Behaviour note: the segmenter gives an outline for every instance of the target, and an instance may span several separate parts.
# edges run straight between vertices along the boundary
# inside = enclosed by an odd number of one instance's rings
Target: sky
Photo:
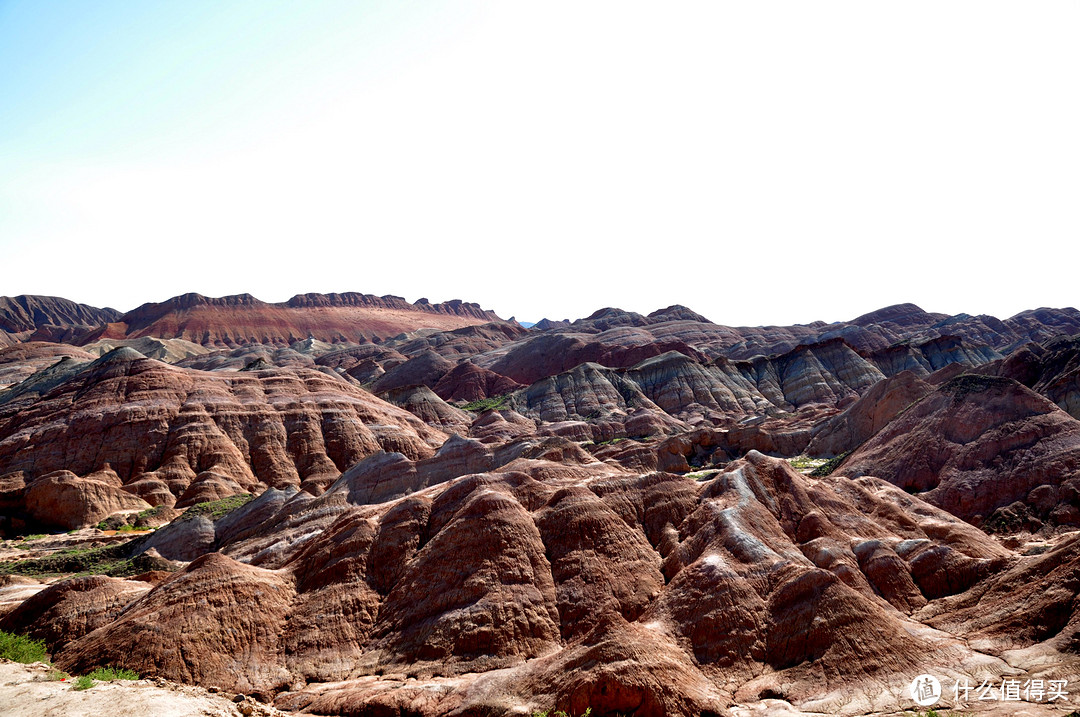
[[[608,305],[644,313],[679,303],[728,326],[846,320],[891,303],[913,302],[930,311],[1010,316],[1027,308],[1080,306],[1075,272],[1080,232],[1080,0],[852,2],[473,2],[328,0],[172,1],[0,0],[0,295],[45,294],[123,310],[191,291],[211,296],[245,293],[280,302],[298,293],[356,291],[438,301],[460,298],[521,320],[579,318]]]

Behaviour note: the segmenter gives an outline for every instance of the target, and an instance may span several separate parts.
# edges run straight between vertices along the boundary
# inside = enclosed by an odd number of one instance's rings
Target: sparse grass
[[[0,657],[16,662],[27,664],[46,660],[46,649],[43,641],[30,639],[26,637],[3,631],[0,631]]]
[[[186,518],[198,516],[204,516],[214,522],[229,513],[245,505],[253,499],[254,495],[246,493],[229,497],[216,501],[195,504],[186,510],[182,518]]]
[[[509,395],[502,395],[500,396],[494,396],[464,404],[460,408],[465,411],[477,413],[481,413],[490,410],[499,410],[508,399]]]
[[[839,466],[852,452],[848,451],[826,461],[809,473],[810,477],[826,477],[832,474]]]
[[[686,476],[697,481],[702,481],[710,479],[720,472],[720,469],[711,469],[702,471],[687,473]]]
[[[90,689],[94,686],[94,681],[91,677],[84,675],[76,678],[72,687],[72,690],[78,691]]]
[[[25,541],[37,540],[42,539],[48,537],[48,534],[32,534],[23,537],[22,540]]]
[[[567,712],[562,710],[547,710],[533,713],[532,717],[575,717]],[[582,717],[589,717],[592,711],[590,706],[579,716]]]
[[[125,668],[118,668],[109,666],[98,668],[89,673],[88,677],[93,680],[105,682],[105,681],[122,680],[136,680],[140,679],[139,673]]]
[[[46,678],[49,681],[60,681],[68,679],[70,675],[62,670],[55,670],[50,671]]]

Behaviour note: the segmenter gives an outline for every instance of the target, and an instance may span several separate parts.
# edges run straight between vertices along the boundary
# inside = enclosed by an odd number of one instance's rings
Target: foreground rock
[[[55,658],[62,667],[79,672],[109,661],[160,676],[277,698],[278,706],[321,714],[401,713],[422,715],[527,713],[551,707],[594,714],[673,715],[731,714],[736,706],[780,702],[806,712],[853,715],[912,707],[903,687],[930,664],[947,676],[1026,675],[1003,659],[1004,651],[1036,646],[1046,633],[1014,633],[1013,641],[972,648],[965,641],[969,629],[930,631],[919,617],[937,620],[934,606],[990,586],[1022,560],[980,531],[880,479],[811,479],[756,451],[703,482],[670,474],[630,472],[533,438],[514,450],[460,440],[455,471],[468,470],[469,461],[513,459],[496,470],[436,482],[429,468],[391,456],[346,474],[318,497],[298,492],[258,525],[132,602],[113,621],[67,644]]]

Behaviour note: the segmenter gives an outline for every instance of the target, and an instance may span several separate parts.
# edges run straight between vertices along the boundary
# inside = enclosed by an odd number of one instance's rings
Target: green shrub
[[[26,637],[6,632],[0,630],[0,657],[16,662],[27,664],[46,660],[46,649],[43,641],[30,639]]]
[[[94,681],[91,677],[83,675],[77,678],[74,682],[72,689],[77,691],[84,690],[94,687]]]
[[[109,666],[98,668],[89,673],[88,677],[94,680],[103,682],[117,680],[136,680],[140,679],[139,673],[125,668],[118,668]]]

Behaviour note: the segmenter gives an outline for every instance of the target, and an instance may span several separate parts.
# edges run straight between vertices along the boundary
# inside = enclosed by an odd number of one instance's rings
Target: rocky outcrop
[[[103,574],[74,578],[55,584],[36,594],[0,620],[0,630],[23,632],[31,639],[44,641],[49,653],[55,654],[69,643],[115,621],[125,607],[150,591],[152,586],[145,582],[108,577]]]
[[[380,450],[393,450],[417,459],[430,457],[447,436],[409,414],[336,377],[312,369],[271,369],[242,372],[206,372],[179,368],[148,359],[125,347],[50,380],[47,392],[0,396],[0,425],[0,475],[19,473],[25,483],[24,508],[43,518],[54,509],[37,508],[69,494],[84,507],[68,528],[91,522],[97,506],[109,505],[114,510],[147,506],[140,498],[150,503],[183,506],[245,492],[259,493],[266,487],[296,486],[315,478],[329,482],[360,459]],[[108,465],[116,479],[116,486],[99,485],[90,479]],[[66,492],[34,488],[37,481],[46,479]],[[70,471],[61,478],[46,476],[56,471]],[[122,496],[134,505],[118,503]]]
[[[931,391],[932,387],[908,370],[876,383],[862,397],[843,412],[815,426],[812,439],[807,448],[807,453],[812,456],[834,457],[853,450],[874,435],[899,414]]]
[[[148,357],[168,363],[178,363],[190,357],[207,354],[210,350],[198,344],[180,339],[162,339],[150,337],[144,337],[137,339],[105,339],[82,345],[83,350],[99,357],[121,347],[129,347]]]
[[[974,375],[962,375],[943,384],[893,420],[844,461],[838,472],[850,476],[873,475],[887,480],[964,519],[978,522],[990,520],[995,511],[1021,501],[1045,521],[1080,526],[1080,423],[1048,400],[1011,379]]]
[[[446,431],[464,434],[468,432],[471,422],[469,414],[445,402],[434,392],[425,386],[411,386],[381,393],[380,397],[387,401],[408,411],[430,426]]]
[[[429,388],[435,386],[440,379],[454,367],[453,363],[434,351],[428,349],[416,356],[391,368],[374,381],[371,387],[373,392],[380,393],[409,387],[422,386]]]
[[[493,371],[478,366],[467,360],[460,363],[440,378],[433,387],[434,392],[445,400],[471,402],[493,397],[502,396],[524,387],[523,385]]]
[[[118,619],[71,643],[54,658],[58,668],[83,675],[101,664],[132,668],[147,676],[162,675],[174,680],[218,686],[229,691],[270,694],[288,684],[281,639],[295,594],[292,576],[239,563],[214,552],[194,561],[187,569],[129,606]]]
[[[1020,348],[1005,359],[986,366],[981,371],[1014,379],[1048,398],[1076,418],[1080,418],[1080,336],[1061,337],[1048,342],[1045,346],[1033,344]]]
[[[187,340],[204,346],[233,347],[249,344],[268,344],[284,346],[309,338],[331,343],[368,341],[374,338],[384,339],[421,328],[449,329],[500,320],[497,316],[475,305],[456,300],[434,305],[423,299],[412,305],[400,297],[347,293],[298,295],[286,302],[275,304],[263,302],[248,294],[213,298],[190,293],[164,302],[145,304],[113,320],[113,325],[90,334],[83,340],[94,341],[105,338],[131,338],[150,337]]]
[[[78,362],[88,362],[95,359],[96,355],[72,346],[43,342],[27,342],[23,343],[15,343],[9,347],[0,349],[0,394],[5,389],[19,383],[65,358]]]
[[[584,363],[596,363],[607,368],[621,368],[633,366],[643,360],[671,351],[677,351],[699,359],[703,356],[680,341],[658,341],[646,333],[630,329],[611,331],[595,336],[560,333],[544,334],[518,342],[493,357],[474,361],[480,365],[520,383],[528,385],[547,377],[571,370]]]
[[[152,507],[148,502],[124,490],[121,480],[107,468],[81,478],[69,471],[61,470],[30,480],[25,489],[22,502],[26,513],[38,524],[70,530],[96,524],[107,516],[121,512],[138,512]]]

